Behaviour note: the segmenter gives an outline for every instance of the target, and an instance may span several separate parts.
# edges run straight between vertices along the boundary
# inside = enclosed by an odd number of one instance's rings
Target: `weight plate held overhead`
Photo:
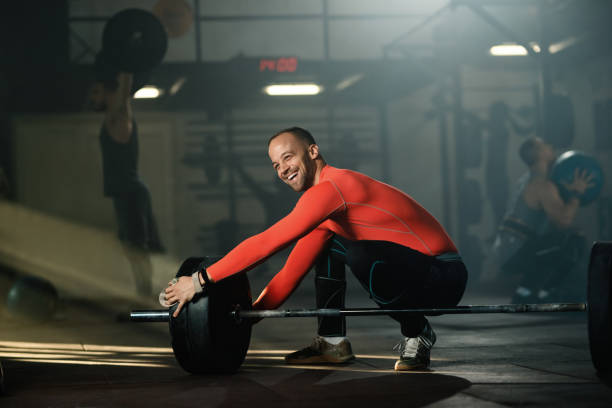
[[[110,61],[122,71],[134,73],[148,71],[158,65],[163,59],[167,49],[167,34],[161,22],[150,12],[140,9],[127,9],[119,12],[109,19],[104,28],[103,35],[103,52]]]

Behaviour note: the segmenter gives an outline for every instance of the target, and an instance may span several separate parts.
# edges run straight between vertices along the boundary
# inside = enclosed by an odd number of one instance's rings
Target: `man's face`
[[[545,162],[545,163],[549,164],[553,162],[555,158],[555,155],[554,150],[551,145],[547,143],[540,139],[539,140],[539,148],[538,148],[540,160]]]
[[[315,159],[319,157],[318,149],[317,145],[308,145],[302,140],[290,133],[282,133],[273,139],[270,143],[268,153],[278,177],[295,191],[304,191],[311,187],[314,183],[317,168]]]
[[[106,110],[106,92],[102,83],[95,82],[90,89],[88,100],[89,98],[89,105],[94,111],[98,112]]]

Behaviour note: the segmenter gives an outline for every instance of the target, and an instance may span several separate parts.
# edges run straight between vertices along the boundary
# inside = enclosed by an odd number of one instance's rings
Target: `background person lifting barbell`
[[[130,263],[138,294],[149,297],[152,293],[152,269],[149,252],[164,252],[153,214],[150,192],[138,175],[138,157],[139,153],[138,130],[132,111],[131,97],[146,81],[151,70],[161,62],[168,46],[164,28],[154,15],[144,10],[128,9],[115,14],[105,25],[103,36],[103,47],[96,57],[95,68],[96,79],[90,90],[89,103],[95,111],[104,111],[104,119],[100,132],[104,185],[104,195],[112,198],[118,227],[118,235]]]
[[[521,177],[506,214],[499,228],[493,247],[498,265],[505,276],[519,279],[518,285],[514,290],[511,303],[537,303],[563,300],[569,297],[583,301],[585,297],[587,241],[585,237],[572,225],[581,204],[587,204],[597,197],[603,185],[601,168],[594,159],[580,152],[568,152],[556,159],[552,146],[537,138],[530,138],[523,142],[519,149],[519,157],[529,168],[528,173]]]

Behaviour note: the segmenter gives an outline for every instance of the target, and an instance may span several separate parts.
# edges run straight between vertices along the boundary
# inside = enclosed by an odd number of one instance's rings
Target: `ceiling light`
[[[181,77],[177,79],[170,88],[169,93],[170,95],[174,95],[179,92],[181,88],[182,88],[186,81],[187,80],[186,77]]]
[[[148,85],[141,88],[135,93],[134,98],[137,99],[150,99],[157,98],[162,95],[162,91],[161,89],[151,85]]]
[[[364,74],[360,73],[361,74],[356,74],[348,77],[338,83],[335,90],[339,91],[343,90],[353,85],[359,81],[364,77]]]
[[[273,96],[286,96],[309,95],[316,95],[323,91],[323,87],[313,83],[292,83],[290,84],[277,84],[269,85],[264,88],[264,92],[268,95]]]
[[[556,43],[554,43],[549,46],[549,51],[551,54],[555,54],[577,43],[579,39],[574,36],[572,36]]]
[[[490,48],[489,53],[494,56],[523,56],[528,55],[527,49],[521,45],[517,44],[503,44],[499,45],[495,45]]]
[[[538,43],[534,42],[530,42],[529,45],[535,53],[539,53],[541,50],[541,49]]]

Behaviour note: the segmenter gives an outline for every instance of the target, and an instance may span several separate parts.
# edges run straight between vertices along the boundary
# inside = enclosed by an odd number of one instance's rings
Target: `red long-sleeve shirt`
[[[274,277],[263,291],[254,305],[257,309],[269,309],[279,307],[294,290],[313,265],[329,239],[335,234],[351,240],[379,240],[393,242],[431,256],[458,251],[440,223],[410,196],[391,186],[354,171],[339,169],[326,165],[321,171],[318,184],[305,191],[291,213],[263,232],[247,239],[241,243],[220,260],[206,269],[210,277],[214,281],[248,270],[259,264],[278,251],[298,240],[284,266]]]

